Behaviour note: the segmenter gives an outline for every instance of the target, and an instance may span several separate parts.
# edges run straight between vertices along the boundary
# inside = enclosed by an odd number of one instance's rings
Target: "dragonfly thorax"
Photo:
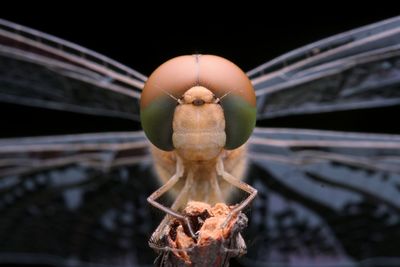
[[[179,105],[175,109],[173,121],[173,144],[177,152],[184,160],[193,161],[202,161],[214,159],[220,154],[224,147],[226,142],[225,125],[225,120],[222,107],[217,103],[218,101],[214,96],[212,92],[205,88],[200,86],[195,86],[188,90],[179,101]]]

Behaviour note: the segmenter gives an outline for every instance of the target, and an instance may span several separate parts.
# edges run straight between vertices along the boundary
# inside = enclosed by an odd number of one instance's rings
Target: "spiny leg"
[[[257,190],[251,186],[239,180],[233,176],[229,173],[225,171],[222,157],[219,157],[217,161],[216,170],[218,175],[220,176],[229,183],[238,188],[250,194],[249,195],[249,196],[236,207],[233,209],[223,224],[223,227],[225,227],[227,222],[231,219],[232,215],[236,215],[237,214],[250,204],[257,194]]]
[[[168,246],[161,246],[160,247],[159,242],[162,238],[162,237],[165,233],[162,231],[166,228],[164,227],[169,223],[170,217],[168,213],[163,219],[157,228],[153,233],[150,239],[149,245],[154,249],[158,250],[169,251],[184,251],[186,250],[177,249],[173,249]],[[176,211],[180,207],[181,207],[184,202],[188,200],[188,195],[191,184],[192,186],[193,178],[193,173],[189,172],[186,178],[186,180],[184,186],[174,201],[174,202],[171,207],[171,209]]]
[[[219,157],[216,168],[217,174],[234,186],[250,194],[249,196],[236,207],[234,208],[221,225],[221,228],[225,228],[231,219],[233,215],[237,214],[250,204],[257,194],[257,190],[251,186],[239,180],[229,173],[225,171],[223,161],[221,157]],[[246,250],[246,246],[244,241],[242,237],[239,232],[236,242],[237,248],[233,249],[228,247],[224,247],[225,252],[228,252],[240,255],[244,254]]]
[[[175,211],[171,208],[169,208],[156,201],[159,198],[174,186],[183,175],[184,173],[184,167],[182,161],[178,156],[177,158],[176,167],[176,171],[174,175],[162,186],[157,190],[150,195],[147,199],[148,202],[155,207],[174,217],[178,218],[180,220],[184,221],[188,227],[191,236],[194,238],[195,236],[190,224],[188,218]]]
[[[179,207],[182,207],[182,205],[186,200],[186,203],[188,199],[188,195],[191,183],[193,182],[193,173],[189,172],[186,178],[186,180],[184,186],[181,190],[171,206],[170,209],[177,211]],[[168,222],[170,218],[170,214],[167,214],[157,228],[157,230],[153,233],[160,232]]]

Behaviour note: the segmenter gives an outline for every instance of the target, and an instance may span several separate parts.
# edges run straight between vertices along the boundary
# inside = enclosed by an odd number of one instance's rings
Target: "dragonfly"
[[[248,248],[247,254],[233,262],[232,266],[318,266],[330,264],[337,266],[358,266],[362,264],[399,264],[400,206],[400,135],[289,128],[265,127],[264,123],[270,119],[303,114],[317,114],[398,106],[400,102],[400,17],[395,17],[315,42],[282,55],[245,73],[254,87],[257,104],[257,125],[248,141],[246,182],[259,191],[248,213],[250,224],[244,235]],[[143,130],[125,132],[104,132],[47,136],[4,138],[0,140],[0,264],[32,264],[56,266],[85,266],[90,264],[102,266],[151,266],[155,255],[147,245],[147,240],[164,215],[148,206],[147,197],[159,187],[150,152],[150,144]],[[98,53],[61,39],[5,20],[0,20],[0,102],[5,103],[77,114],[127,119],[140,124],[140,101],[142,90],[148,78],[139,72]]]

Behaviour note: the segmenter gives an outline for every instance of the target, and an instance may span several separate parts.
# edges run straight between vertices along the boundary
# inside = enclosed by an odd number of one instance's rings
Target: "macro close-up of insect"
[[[217,250],[210,246],[195,261],[202,262],[213,253],[232,253],[225,262],[215,266],[400,266],[400,133],[397,120],[400,104],[400,17],[391,17],[311,43],[264,62],[248,70],[224,54],[194,52],[177,54],[150,67],[151,72],[144,74],[97,52],[49,34],[0,18],[0,104],[5,128],[0,139],[0,265],[69,266],[167,266],[170,255],[186,256],[187,248],[179,250],[170,243],[179,239],[178,224],[189,242],[198,241],[203,232],[200,228],[211,215],[203,213],[194,219],[184,214],[189,202],[212,206],[224,203],[229,210],[220,227],[233,227],[230,221],[239,218],[240,229]],[[129,128],[117,128],[116,121],[129,124]],[[381,114],[389,115],[392,121],[386,124]],[[370,127],[374,122],[380,123],[377,130]],[[42,125],[34,118],[47,119]]]

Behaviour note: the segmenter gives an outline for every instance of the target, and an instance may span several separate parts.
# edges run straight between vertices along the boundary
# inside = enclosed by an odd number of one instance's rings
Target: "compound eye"
[[[197,64],[193,56],[186,55],[174,58],[164,63],[155,70],[150,76],[146,82],[141,95],[140,106],[140,114],[142,127],[146,135],[150,142],[161,150],[170,151],[174,149],[172,141],[173,130],[172,125],[174,113],[177,103],[177,99],[182,96],[184,92],[196,84],[196,74]]]
[[[174,149],[172,142],[172,137],[173,131],[172,124],[173,116],[176,105],[176,103],[173,99],[162,96],[152,101],[146,108],[141,109],[141,119],[142,127],[146,135],[150,142],[161,150],[170,151]]]
[[[225,127],[226,137],[226,141],[225,148],[229,150],[237,148],[245,143],[251,135],[256,123],[256,108],[250,104],[244,99],[239,96],[235,95],[229,95],[220,100],[220,102],[223,108],[226,128]]]

